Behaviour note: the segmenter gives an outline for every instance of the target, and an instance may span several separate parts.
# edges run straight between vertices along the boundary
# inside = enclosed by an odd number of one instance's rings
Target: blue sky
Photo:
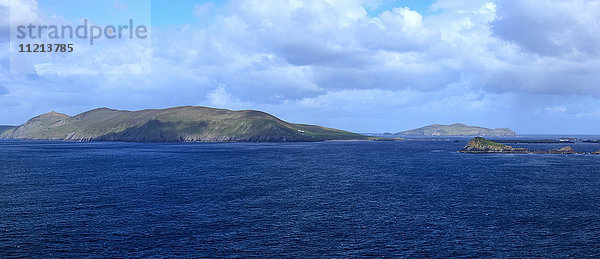
[[[221,7],[227,3],[224,1],[207,1],[185,0],[177,1],[177,4],[173,4],[173,1],[163,0],[151,0],[152,8],[152,23],[157,26],[164,25],[190,24],[194,24],[199,21],[199,17],[196,17],[192,11],[195,6],[208,4],[213,5],[216,7]],[[206,14],[210,16],[212,14],[208,13]]]
[[[124,1],[110,0],[88,0],[84,1],[62,0],[44,0],[38,1],[40,11],[45,14],[60,16],[70,20],[76,20],[85,18],[98,23],[108,23],[115,21],[126,19],[147,18],[151,17],[152,4],[147,0],[128,0]],[[161,9],[161,3],[156,7]],[[163,1],[156,1],[159,3]]]
[[[377,7],[372,9],[367,9],[370,16],[375,16],[383,11],[390,10],[396,7],[407,7],[420,13],[424,15],[432,13],[432,11],[428,8],[436,1],[430,0],[383,0],[379,2]]]
[[[9,5],[20,22],[53,23],[75,23],[84,17],[98,24],[121,24],[132,18],[143,23],[151,18],[152,33],[151,44],[100,41],[97,46],[76,45],[76,53],[61,59],[40,59],[35,65],[35,74],[11,74],[9,53],[0,53],[0,124],[21,124],[31,117],[53,110],[73,115],[97,107],[107,107],[130,110],[188,105],[198,105],[234,109],[256,109],[265,111],[291,122],[316,124],[359,132],[395,132],[435,123],[464,123],[489,127],[509,127],[520,133],[600,134],[600,0],[473,0],[469,1],[449,0],[231,0],[227,1],[105,0],[82,1],[62,0],[0,0],[0,11],[7,17]],[[11,29],[5,18],[0,29],[2,49],[8,49],[8,33]],[[151,73],[140,72],[139,57],[149,53],[151,58],[141,65],[151,65]]]

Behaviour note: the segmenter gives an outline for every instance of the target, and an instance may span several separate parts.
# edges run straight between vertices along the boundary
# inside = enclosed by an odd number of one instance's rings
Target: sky
[[[0,124],[18,125],[37,115],[52,111],[73,115],[98,107],[132,110],[197,105],[237,110],[250,109],[262,110],[290,122],[314,124],[358,132],[396,132],[436,123],[444,124],[463,123],[494,128],[509,127],[521,134],[600,134],[600,0],[430,0],[233,0],[229,1],[99,0],[93,2],[66,0],[0,0]],[[14,54],[9,52],[11,24],[10,20],[51,24],[73,23],[86,19],[98,24],[127,21],[128,17],[151,24],[150,44],[101,41],[93,47],[79,41],[73,54],[39,60],[31,74],[14,73],[10,64]],[[138,69],[147,65],[150,70]]]

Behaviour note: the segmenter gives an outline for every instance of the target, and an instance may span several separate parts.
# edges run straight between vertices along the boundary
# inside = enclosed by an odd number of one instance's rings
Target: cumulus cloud
[[[36,0],[0,0],[0,12],[9,13],[10,19],[2,24],[2,29],[11,25],[10,29],[2,30],[3,38],[17,40],[17,26],[35,25],[33,32],[39,34],[29,38],[21,39],[17,42],[24,44],[59,44],[72,43],[77,50],[67,54],[41,55],[19,55],[17,44],[11,44],[12,55],[10,55],[11,73],[16,74],[36,74],[40,75],[53,74],[62,76],[77,75],[96,75],[101,76],[112,73],[125,74],[148,74],[151,61],[150,40],[125,39],[121,40],[109,40],[103,37],[95,41],[95,45],[102,44],[100,48],[89,45],[91,36],[85,39],[80,39],[76,37],[69,37],[67,32],[65,39],[48,38],[50,30],[48,27],[42,28],[42,26],[69,26],[74,29],[84,24],[84,20],[69,20],[59,15],[45,14]],[[103,28],[109,24],[100,24],[93,20],[86,19],[87,26],[99,26]],[[123,5],[116,6],[111,5],[106,8],[127,8]],[[139,14],[136,18],[146,18]],[[91,35],[89,28],[86,35]],[[148,9],[147,18],[150,14]]]
[[[224,85],[219,85],[218,88],[212,91],[208,94],[208,99],[211,104],[216,106],[218,107],[222,107],[231,106],[232,104],[233,103],[237,101],[233,100],[232,101],[232,96],[228,93]]]
[[[600,42],[600,23],[598,14],[600,14],[600,1],[578,0],[565,1],[547,0],[508,0],[499,2],[498,9],[498,18],[493,24],[494,33],[501,38],[515,43],[527,51],[545,56],[554,56],[572,59],[597,59],[600,52],[600,45],[596,43]]]
[[[439,0],[429,7],[431,13],[426,15],[402,5],[373,14],[368,12],[377,1],[347,0],[280,0],[274,1],[232,0],[220,7],[210,3],[196,5],[189,13],[203,19],[201,25],[153,27],[151,74],[142,74],[130,60],[145,53],[132,53],[133,46],[114,46],[111,55],[95,55],[91,50],[82,58],[74,58],[67,68],[44,62],[36,65],[37,75],[13,77],[1,73],[0,82],[10,90],[0,101],[11,107],[28,107],[35,101],[55,105],[65,96],[78,99],[65,109],[76,110],[104,106],[129,109],[178,105],[200,104],[233,108],[261,108],[286,118],[358,130],[365,124],[380,126],[398,117],[431,117],[423,120],[400,119],[395,126],[400,127],[402,123],[468,122],[496,127],[517,125],[527,120],[513,119],[520,116],[554,116],[547,108],[565,107],[564,115],[575,110],[584,117],[596,114],[593,100],[600,97],[599,0],[556,0],[477,0],[473,1]],[[19,10],[45,19],[50,16],[41,13],[34,0],[18,0]],[[591,105],[574,107],[561,103],[566,97],[585,100]],[[378,112],[382,114],[374,123],[360,121]],[[522,106],[520,96],[526,96],[531,106]],[[501,125],[490,125],[489,116],[497,118]],[[335,111],[336,118],[325,116],[329,111]]]
[[[590,96],[600,99],[600,78],[597,72],[600,64],[599,48],[600,34],[600,1],[553,1],[549,0],[537,1],[507,1],[498,1],[496,17],[490,24],[491,31],[488,57],[494,57],[482,67],[480,84],[493,92],[524,92],[544,95],[548,94]]]

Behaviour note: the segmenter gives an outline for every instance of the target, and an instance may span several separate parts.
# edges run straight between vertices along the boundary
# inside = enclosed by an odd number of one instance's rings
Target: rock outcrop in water
[[[404,136],[516,136],[516,133],[510,129],[506,128],[502,128],[492,129],[474,126],[469,126],[464,124],[456,123],[458,124],[447,125],[443,125],[435,124],[420,128],[396,133],[395,135]]]
[[[468,142],[467,145],[459,152],[474,153],[526,153],[530,151],[522,148],[514,148],[510,146],[494,142],[481,137],[476,137]]]
[[[558,149],[554,149],[546,151],[531,151],[525,148],[516,148],[485,139],[481,137],[476,137],[468,142],[466,146],[458,152],[467,153],[509,153],[532,154],[599,154],[600,156],[600,151],[591,153],[581,152],[576,151],[570,146],[565,147]]]
[[[548,151],[548,153],[555,154],[576,154],[581,153],[576,151],[570,146],[568,146],[559,149],[555,149]]]
[[[21,126],[7,129],[0,134],[0,138],[43,140],[94,141],[160,142],[288,142],[338,140],[367,140],[372,138],[354,133],[311,125],[289,123],[263,112],[250,110],[238,111],[189,106],[164,109],[133,111],[126,111],[103,108],[92,110],[72,117],[61,113],[51,112],[31,119]]]

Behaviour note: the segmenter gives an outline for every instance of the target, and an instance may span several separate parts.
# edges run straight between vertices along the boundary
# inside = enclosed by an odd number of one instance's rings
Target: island
[[[580,152],[573,149],[572,147],[568,146],[559,149],[555,149],[544,151],[532,151],[528,149],[524,148],[516,148],[489,140],[482,137],[477,137],[470,140],[465,147],[458,152],[465,153],[502,153],[525,154],[600,154],[600,151],[591,153],[585,152]]]
[[[5,132],[9,130],[11,130],[17,127],[13,126],[0,125],[0,135]]]
[[[458,152],[469,153],[529,153],[530,151],[524,148],[513,148],[513,147],[488,140],[482,137],[476,137],[468,142],[466,146]]]
[[[458,123],[450,125],[444,125],[436,124],[427,126],[420,128],[396,133],[395,135],[400,136],[516,136],[516,133],[512,130],[508,128],[501,128],[491,129],[482,127],[474,126],[470,126],[463,124]]]
[[[95,109],[73,116],[55,112],[48,113],[32,118],[22,125],[17,127],[5,127],[0,133],[0,138],[7,139],[80,141],[112,141],[135,142],[309,142],[333,140],[378,140],[378,139],[346,131],[311,125],[289,123],[263,112],[252,110],[233,111],[229,110],[194,106],[186,106],[164,109],[152,109],[136,111],[117,110],[106,108]]]

